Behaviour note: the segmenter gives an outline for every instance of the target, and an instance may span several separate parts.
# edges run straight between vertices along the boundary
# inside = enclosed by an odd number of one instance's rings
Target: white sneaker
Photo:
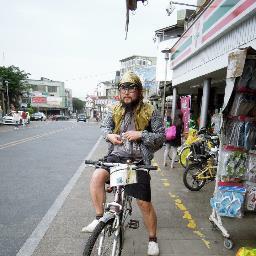
[[[150,241],[148,245],[148,255],[152,256],[156,256],[159,255],[159,247],[157,242],[151,241]]]
[[[91,222],[91,223],[86,226],[82,228],[81,232],[89,233],[93,232],[95,228],[99,222],[99,220],[95,219]]]

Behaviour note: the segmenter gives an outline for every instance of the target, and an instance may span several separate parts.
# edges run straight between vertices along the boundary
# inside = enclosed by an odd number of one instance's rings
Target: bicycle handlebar
[[[141,169],[154,170],[156,170],[159,168],[157,166],[147,165],[138,165],[140,166],[136,166],[135,168],[132,168],[137,170]]]
[[[89,160],[85,160],[85,164],[90,165],[95,165],[98,161]]]
[[[98,160],[97,161],[89,160],[85,160],[85,164],[87,165],[100,166],[110,167],[117,166],[123,163],[110,163]],[[157,166],[149,165],[136,165],[138,166],[133,166],[132,169],[137,170],[143,169],[152,170],[157,170],[158,168]]]

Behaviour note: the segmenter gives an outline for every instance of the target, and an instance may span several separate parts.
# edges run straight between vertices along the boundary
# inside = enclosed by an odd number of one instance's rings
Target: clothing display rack
[[[246,217],[245,212],[252,212],[256,213],[256,51],[251,48],[246,49],[236,50],[229,55],[228,62],[226,84],[224,102],[221,114],[221,121],[220,142],[219,157],[214,194],[210,201],[212,212],[209,219],[213,226],[221,232],[224,238],[224,247],[232,250],[233,242],[229,233],[222,223],[222,217],[239,218]]]

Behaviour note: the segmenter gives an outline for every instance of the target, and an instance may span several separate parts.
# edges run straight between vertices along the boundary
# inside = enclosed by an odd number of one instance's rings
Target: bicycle
[[[110,168],[110,185],[113,189],[114,199],[112,202],[105,204],[105,207],[103,216],[99,221],[99,223],[89,237],[83,252],[83,256],[97,255],[98,256],[108,255],[115,256],[120,256],[122,252],[124,239],[124,232],[126,227],[134,229],[139,228],[139,221],[132,219],[126,224],[129,215],[132,216],[132,197],[127,195],[125,192],[126,185],[136,183],[136,171],[144,171],[148,172],[151,170],[156,170],[157,166],[137,165],[134,163],[129,163],[125,164],[119,163],[109,163],[101,161],[92,161],[86,160],[85,162],[87,165],[104,168]]]
[[[198,162],[198,158],[205,153],[205,151],[213,149],[218,147],[219,145],[219,139],[217,135],[215,135],[203,134],[199,132],[199,136],[197,140],[190,145],[184,145],[180,148],[178,153],[179,157],[180,164],[185,168],[186,168],[190,165],[196,162]]]
[[[216,159],[217,159],[216,155],[217,151],[212,149],[212,153],[207,154],[205,155],[201,155],[199,158],[197,155],[197,162],[190,164],[185,170],[183,174],[183,182],[184,184],[189,190],[194,191],[199,191],[206,183],[207,182],[214,181],[216,176],[217,170],[217,163]]]

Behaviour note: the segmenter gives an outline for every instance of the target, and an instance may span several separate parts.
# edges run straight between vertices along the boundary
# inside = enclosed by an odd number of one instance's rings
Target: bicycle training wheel
[[[84,249],[83,256],[95,256],[93,255],[102,256],[108,256],[112,255],[119,256],[121,255],[122,247],[122,238],[123,234],[120,226],[119,229],[118,235],[116,235],[116,231],[113,227],[114,218],[112,218],[105,223],[105,222],[101,222],[97,225],[95,229],[89,237]],[[114,249],[114,243],[116,243],[115,252],[116,253],[112,254],[112,250]]]
[[[206,181],[207,180],[202,177],[206,175],[202,173],[204,169],[202,165],[203,164],[190,164],[185,170],[183,174],[183,180],[185,187],[192,191],[198,191],[205,185]],[[201,173],[200,177],[197,176]]]
[[[187,158],[190,153],[191,153],[190,146],[185,146],[187,147],[184,147],[181,151],[179,155],[179,161],[181,165],[185,168],[192,162],[187,159]]]

